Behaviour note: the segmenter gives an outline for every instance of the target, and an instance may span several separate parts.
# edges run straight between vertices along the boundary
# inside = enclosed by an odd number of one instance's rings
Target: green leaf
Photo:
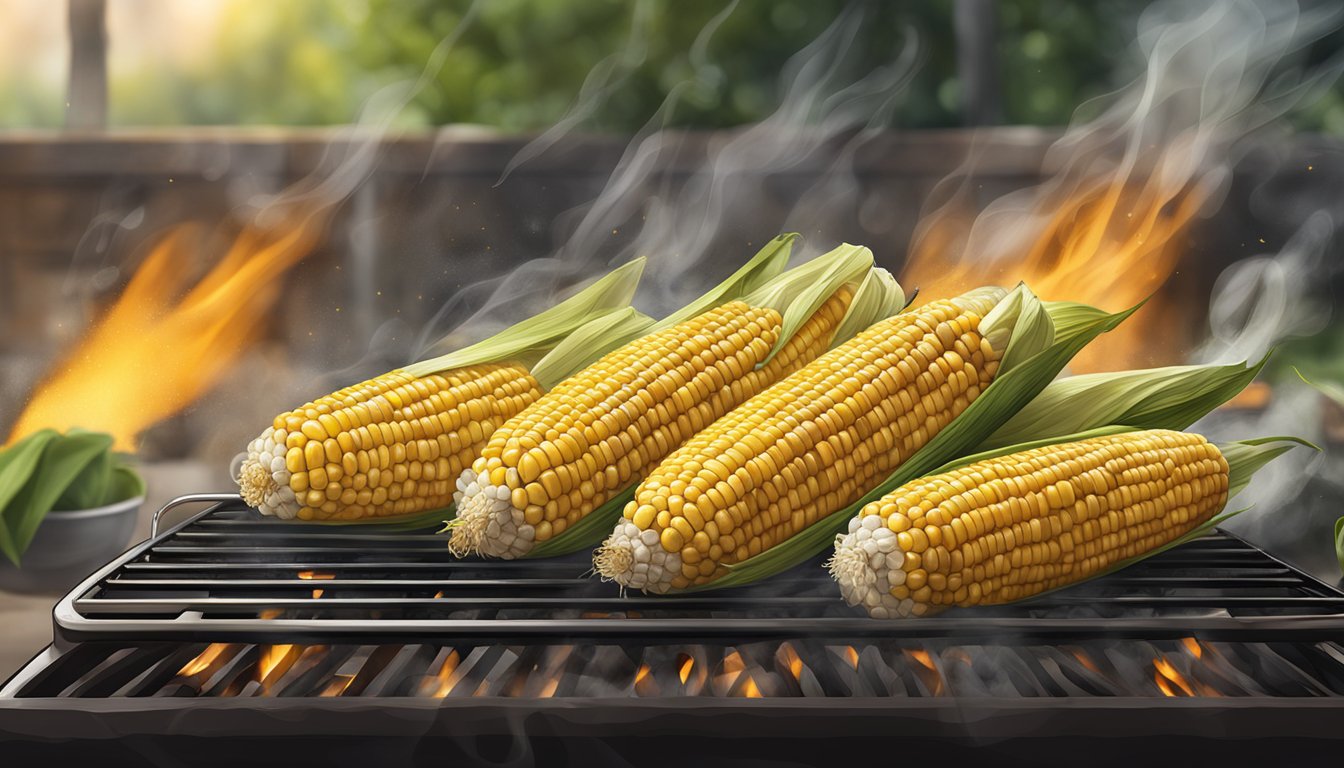
[[[855,294],[845,315],[832,338],[831,347],[838,346],[873,324],[902,310],[906,304],[906,298],[901,287],[892,274],[885,269],[874,267],[866,275]]]
[[[72,480],[52,506],[51,510],[75,510],[95,508],[103,505],[113,478],[114,464],[113,457],[109,451],[103,451],[93,457],[79,474]]]
[[[650,332],[667,328],[695,317],[720,305],[747,296],[779,277],[787,264],[794,243],[800,236],[795,233],[787,233],[776,236],[740,268],[726,279],[694,301],[655,324]]]
[[[531,368],[531,373],[544,390],[549,390],[590,365],[608,352],[649,333],[655,321],[632,307],[624,307],[595,318],[568,335]]]
[[[634,496],[638,483],[634,483],[616,496],[584,517],[576,524],[561,534],[537,545],[524,556],[529,559],[560,556],[585,549],[593,548],[599,544],[609,535],[621,516],[625,506]]]
[[[1057,302],[1047,301],[1043,303],[1053,322],[1056,335],[1068,335],[1076,332],[1090,325],[1105,316],[1106,312],[1094,306],[1073,302]]]
[[[562,339],[532,367],[532,373],[541,385],[548,390],[586,368],[611,351],[651,333],[699,315],[754,289],[780,273],[787,262],[796,234],[785,234],[773,239],[744,265],[723,281],[692,302],[660,321],[656,321],[630,307],[619,309],[600,315],[578,327]]]
[[[80,432],[54,438],[49,441],[28,481],[17,495],[13,496],[2,512],[4,525],[8,529],[14,547],[20,555],[25,551],[40,524],[57,500],[99,454],[108,454],[113,442],[110,435],[96,433]]]
[[[10,561],[17,565],[24,548],[18,547],[14,535],[14,530],[9,524],[9,510],[15,500],[28,485],[38,466],[43,453],[52,440],[59,436],[55,430],[42,429],[0,451],[0,549]]]
[[[1036,397],[982,443],[980,447],[987,449],[1025,441],[1076,433],[1104,425],[1125,424],[1137,429],[1159,428],[1182,430],[1240,392],[1256,377],[1267,361],[1267,357],[1252,367],[1244,363],[1223,366],[1197,365],[1080,375],[1054,380]]]
[[[592,319],[629,304],[647,261],[641,257],[619,267],[567,299],[482,341],[406,367],[405,371],[414,376],[423,376],[446,370],[484,363],[511,360],[530,362],[538,358],[571,332]],[[443,348],[449,342],[444,338],[433,349]]]
[[[104,506],[139,497],[143,497],[146,492],[146,485],[140,474],[131,466],[118,459],[114,464],[109,482],[104,496],[96,506]]]
[[[780,334],[773,348],[761,365],[767,364],[779,350],[783,348],[804,323],[841,287],[849,283],[858,287],[873,267],[872,251],[864,247],[845,244],[780,275],[741,299],[752,307],[769,307],[781,312],[783,320]]]
[[[1335,547],[1337,559],[1343,572],[1344,570],[1344,516],[1336,520],[1335,529]]]
[[[1308,441],[1293,436],[1274,436],[1239,441],[1218,446],[1228,463],[1230,476],[1228,495],[1230,500],[1246,487],[1252,475],[1270,461],[1296,446],[1304,446],[1320,452],[1319,447]]]
[[[1314,388],[1340,406],[1344,406],[1344,387],[1337,383],[1329,381],[1315,382],[1310,380],[1298,369],[1294,367],[1294,371],[1303,382]]]
[[[981,322],[981,332],[994,348],[1004,350],[1000,363],[1000,372],[1005,373],[1022,362],[1050,347],[1055,338],[1055,324],[1045,306],[1025,284],[1020,284],[1000,300]]]
[[[698,591],[739,586],[763,579],[801,563],[823,552],[833,542],[835,535],[845,530],[849,521],[862,507],[912,479],[922,476],[972,450],[1042,390],[1080,350],[1099,335],[1116,327],[1140,307],[1136,306],[1116,314],[1092,313],[1090,322],[1072,324],[1070,332],[1057,334],[1050,346],[1006,372],[1000,373],[987,389],[959,416],[883,481],[854,503],[828,516],[769,550],[730,567],[730,574],[720,579],[685,591]]]

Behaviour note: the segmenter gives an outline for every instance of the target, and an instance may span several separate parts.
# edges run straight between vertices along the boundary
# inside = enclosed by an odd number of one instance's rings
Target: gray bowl
[[[0,554],[0,590],[31,594],[64,594],[97,569],[124,551],[135,529],[139,510],[145,498],[141,496],[99,508],[71,511],[51,511],[43,520],[21,561],[21,567],[17,567]]]

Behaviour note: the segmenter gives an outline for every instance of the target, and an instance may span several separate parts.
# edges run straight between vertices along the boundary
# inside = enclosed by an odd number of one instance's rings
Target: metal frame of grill
[[[829,765],[840,756],[929,750],[952,760],[994,758],[1004,764],[1075,765],[1080,751],[1095,765],[1225,760],[1277,762],[1284,755],[1337,755],[1344,691],[1344,594],[1225,532],[1178,547],[1118,573],[1016,605],[901,621],[875,621],[846,606],[817,562],[744,589],[673,597],[626,596],[590,577],[583,557],[510,563],[454,560],[432,531],[349,530],[262,520],[236,500],[216,504],[155,535],[96,573],[59,602],[54,612],[56,640],[0,689],[0,736],[11,759],[48,762],[52,754],[125,762],[235,763],[241,759],[310,759],[318,744],[331,764],[583,764],[726,765],[745,758],[760,764]],[[852,678],[816,665],[817,689],[753,698],[739,688],[681,697],[640,692],[638,675],[600,696],[578,688],[541,696],[508,686],[495,672],[512,675],[561,645],[665,661],[664,648],[700,644],[714,653],[730,650],[767,665],[770,647],[789,643],[814,660],[846,644],[854,653]],[[1172,697],[1066,673],[1064,660],[1077,649],[1178,655],[1182,643],[1198,644],[1236,678],[1238,657],[1273,678],[1237,693]],[[441,698],[416,692],[454,650],[483,652],[476,690]],[[1000,664],[1017,692],[958,689],[947,655],[961,650]],[[924,649],[948,688],[935,689],[917,668],[906,666],[885,692],[861,676],[912,649]],[[297,661],[266,691],[257,658],[280,646],[324,651],[310,668]],[[183,681],[183,671],[210,643],[237,645],[206,681]],[[337,695],[320,693],[330,672],[350,680]],[[1110,671],[1131,680],[1153,668],[1116,663]],[[676,750],[655,746],[675,736]],[[588,668],[571,664],[568,680]]]
[[[896,622],[871,620],[843,605],[826,573],[814,562],[748,588],[678,596],[620,595],[615,587],[585,576],[589,567],[583,555],[557,560],[503,562],[454,559],[433,531],[396,532],[262,521],[238,500],[215,504],[141,544],[96,573],[60,601],[53,614],[59,644],[93,640],[261,642],[418,642],[448,637],[493,642],[546,642],[551,640],[731,642],[798,637],[840,640],[891,637],[992,641],[1007,638],[1070,639],[1131,637],[1154,640],[1194,635],[1212,640],[1313,642],[1344,639],[1344,593],[1224,532],[1187,544],[1112,575],[1019,604]],[[301,571],[322,575],[320,579],[299,578]]]

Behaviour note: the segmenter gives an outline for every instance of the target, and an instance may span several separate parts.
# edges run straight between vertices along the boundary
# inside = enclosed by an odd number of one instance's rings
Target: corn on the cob
[[[1189,533],[1224,507],[1229,494],[1229,463],[1219,449],[1199,435],[1163,430],[1149,430],[1094,438],[1013,453],[913,481],[865,507],[851,520],[848,533],[838,537],[830,569],[848,603],[862,606],[875,618],[927,615],[951,606],[989,605],[1013,601],[1088,578]]]
[[[242,497],[263,514],[285,519],[352,520],[398,516],[443,508],[451,503],[456,478],[498,426],[541,397],[542,386],[523,362],[546,352],[568,333],[587,324],[600,324],[617,334],[609,344],[621,343],[633,312],[627,305],[644,266],[641,259],[619,268],[571,298],[476,345],[356,384],[277,416],[271,426],[250,443],[238,477]]]
[[[782,345],[789,312],[747,300],[733,302],[629,343],[553,390],[499,429],[459,481],[458,517],[449,546],[454,553],[511,558],[526,556],[536,545],[555,539],[632,485],[685,440],[766,387],[809,362],[829,348],[855,294],[852,284],[871,270],[871,253],[848,247],[823,258],[844,266],[832,272],[831,294],[818,307],[807,305],[810,315]],[[768,294],[782,284],[809,291],[816,285],[804,265],[763,291]]]
[[[1006,295],[1001,289],[981,289],[950,300],[938,301],[882,321],[752,399],[694,437],[649,474],[593,562],[600,575],[628,587],[658,593],[707,583],[726,574],[726,567],[756,555],[853,502],[915,452],[969,406],[994,378],[1003,349],[980,334],[981,319]]]

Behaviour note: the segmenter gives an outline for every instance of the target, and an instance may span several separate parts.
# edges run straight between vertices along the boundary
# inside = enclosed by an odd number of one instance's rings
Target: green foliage
[[[840,0],[741,0],[731,7],[722,0],[483,0],[474,7],[468,0],[230,0],[190,56],[142,57],[133,69],[113,69],[109,114],[113,125],[234,124],[321,125],[353,122],[365,102],[384,85],[417,81],[440,44],[457,35],[446,56],[395,122],[408,127],[474,122],[517,132],[547,128],[564,116],[589,84],[587,105],[576,122],[585,130],[629,132],[644,126],[671,92],[677,92],[676,107],[662,117],[669,126],[725,127],[761,120],[779,103],[779,77],[788,59],[818,37],[850,3]],[[1133,44],[1141,4],[1122,0],[1004,0],[995,5],[998,30],[995,51],[1006,123],[1062,125],[1091,100],[1139,76],[1142,62]],[[921,52],[919,69],[897,107],[894,122],[901,127],[938,127],[961,123],[952,0],[926,0],[914,3],[867,3],[861,32],[849,47],[853,74],[860,75],[893,62],[913,40]],[[64,95],[18,71],[0,74],[0,126],[59,126],[64,115]],[[1292,117],[1298,127],[1344,135],[1344,87],[1334,85]],[[1299,57],[1303,63],[1321,63],[1344,43],[1339,32],[1304,48]]]
[[[36,432],[0,451],[0,552],[17,565],[47,513],[54,510],[92,509],[143,495],[145,488],[142,480],[125,462],[126,456],[112,452],[111,435],[74,429],[63,435],[48,429]]]

